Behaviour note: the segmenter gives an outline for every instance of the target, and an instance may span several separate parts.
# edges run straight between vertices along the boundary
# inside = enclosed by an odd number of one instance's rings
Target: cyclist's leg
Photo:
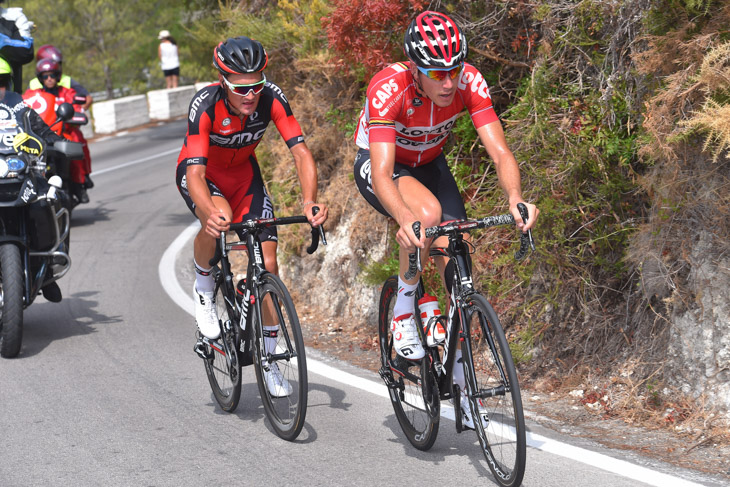
[[[429,179],[430,183],[429,188],[435,195],[442,207],[442,221],[462,220],[467,218],[465,206],[460,192],[446,161],[442,153],[430,164],[433,174]],[[453,270],[449,267],[449,258],[440,256],[433,259],[446,291],[446,302],[447,308],[445,312],[447,315],[450,303],[451,283],[453,276]],[[465,385],[461,348],[457,347],[454,357],[455,363],[453,370],[453,382],[459,385],[461,390],[464,391]],[[433,242],[432,246],[443,247],[448,245],[448,237],[441,237]],[[467,233],[464,238],[468,240],[471,236]]]
[[[189,209],[200,220],[201,228],[194,240],[194,258],[195,280],[193,292],[193,298],[195,302],[195,316],[200,332],[209,338],[214,339],[218,337],[219,333],[218,317],[214,297],[215,286],[214,277],[211,272],[210,260],[214,256],[216,239],[205,232],[206,222],[206,217],[194,203],[187,188],[186,175],[186,167],[183,163],[177,167],[176,180],[179,191]],[[231,218],[231,208],[221,191],[210,179],[206,178],[206,182],[214,205],[221,210],[229,222]]]
[[[262,250],[264,259],[264,263],[267,270],[272,273],[278,275],[278,266],[276,254],[277,250],[277,241],[266,241],[262,243]],[[262,307],[264,326],[274,330],[278,328],[279,324],[277,315],[272,301],[269,295],[263,300]]]
[[[176,181],[178,189],[188,208],[198,219],[201,224],[201,229],[196,236],[194,242],[194,260],[202,267],[209,268],[209,260],[213,258],[215,251],[215,238],[206,234],[205,230],[206,223],[202,214],[194,203],[187,188],[186,175],[186,168],[185,164],[179,164],[176,173]],[[232,215],[232,210],[224,194],[212,180],[206,174],[206,182],[212,199],[215,206],[222,210],[228,221],[231,221]]]

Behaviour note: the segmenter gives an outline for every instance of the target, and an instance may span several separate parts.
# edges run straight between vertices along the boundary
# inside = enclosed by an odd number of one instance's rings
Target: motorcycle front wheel
[[[7,243],[0,246],[0,301],[2,305],[2,313],[0,321],[0,356],[7,358],[17,357],[21,347],[23,322],[23,290],[24,276],[20,250],[15,244]]]

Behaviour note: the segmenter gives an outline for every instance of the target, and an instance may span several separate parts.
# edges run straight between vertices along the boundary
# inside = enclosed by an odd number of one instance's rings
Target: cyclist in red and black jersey
[[[235,37],[220,43],[214,50],[213,65],[219,72],[219,82],[200,90],[194,97],[189,107],[188,130],[178,160],[176,179],[179,191],[190,209],[201,222],[202,228],[195,238],[194,247],[196,320],[201,333],[210,338],[218,338],[219,328],[214,299],[214,283],[209,262],[215,251],[215,240],[222,231],[227,231],[231,222],[252,218],[270,218],[274,216],[273,207],[263,182],[255,150],[271,120],[292,152],[302,191],[304,213],[314,227],[325,222],[328,210],[325,204],[317,202],[317,173],[316,166],[286,97],[280,88],[266,79],[263,71],[269,59],[260,42],[244,37]],[[276,226],[262,234],[265,269],[273,273],[279,273],[276,258],[277,242]],[[321,209],[316,216],[311,213],[314,205]]]
[[[396,235],[400,248],[400,265],[398,293],[393,312],[392,330],[396,352],[404,358],[416,360],[422,358],[425,353],[416,330],[413,295],[420,276],[407,280],[403,277],[408,267],[408,256],[416,246],[425,250],[421,255],[426,260],[431,242],[415,236],[411,225],[418,220],[426,227],[450,220],[466,218],[465,205],[441,150],[459,114],[466,108],[476,129],[481,142],[494,162],[499,182],[508,199],[510,210],[517,222],[522,222],[516,204],[525,203],[529,214],[528,224],[518,223],[523,232],[532,227],[539,212],[535,205],[523,202],[518,165],[506,142],[502,127],[493,108],[488,86],[480,72],[473,66],[465,62],[468,50],[465,36],[453,20],[439,12],[427,11],[417,16],[408,27],[404,41],[404,50],[410,62],[392,64],[376,74],[369,84],[355,139],[359,149],[355,162],[354,173],[359,191],[372,206],[384,215],[393,217],[400,227]],[[464,391],[463,372],[460,367],[454,367],[454,380]],[[445,260],[436,260],[439,271],[444,276]],[[469,401],[462,397],[462,408],[469,408]],[[468,422],[472,417],[470,413],[462,416]],[[456,360],[460,362],[460,350],[456,351]]]

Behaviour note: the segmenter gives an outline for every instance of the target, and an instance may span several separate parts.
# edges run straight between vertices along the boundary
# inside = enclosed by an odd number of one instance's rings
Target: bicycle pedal
[[[197,341],[194,347],[194,352],[201,358],[205,360],[212,358],[212,354],[210,354],[206,353],[205,347],[203,342],[201,341]]]

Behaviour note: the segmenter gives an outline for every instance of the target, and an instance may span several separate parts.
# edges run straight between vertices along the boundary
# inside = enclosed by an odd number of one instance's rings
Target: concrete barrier
[[[104,101],[94,102],[89,113],[90,123],[82,130],[88,139],[95,134],[110,134],[118,131],[148,123],[152,120],[166,120],[186,115],[191,101],[196,92],[213,82],[200,82],[193,84],[171,89],[153,90],[144,95],[131,96]]]
[[[148,92],[147,96],[149,107],[149,118],[155,120],[166,120],[185,115],[187,112],[190,102],[196,91],[194,86],[190,85],[171,89],[156,90]]]
[[[95,133],[108,134],[128,128],[146,124],[150,121],[147,99],[147,95],[138,95],[112,100],[92,104]]]

